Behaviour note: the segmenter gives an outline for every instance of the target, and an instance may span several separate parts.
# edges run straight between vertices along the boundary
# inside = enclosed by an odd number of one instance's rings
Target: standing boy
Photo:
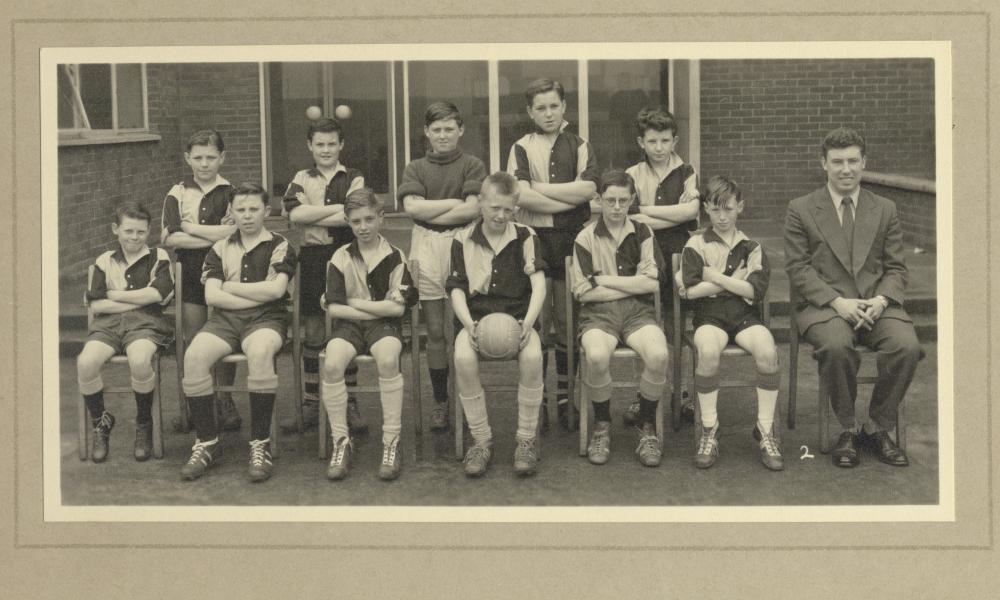
[[[572,282],[574,295],[581,304],[579,326],[581,348],[585,355],[584,400],[593,403],[595,426],[587,450],[589,460],[594,464],[606,464],[610,455],[610,400],[612,392],[610,361],[614,349],[623,343],[637,351],[645,365],[639,383],[639,440],[636,452],[642,465],[654,467],[660,464],[661,449],[655,426],[657,406],[666,384],[668,349],[664,334],[656,322],[654,296],[663,262],[650,227],[628,218],[627,213],[635,198],[634,181],[625,171],[615,169],[605,172],[600,179],[602,209],[601,217],[584,228],[575,240]]]
[[[457,234],[452,245],[452,273],[447,282],[455,315],[463,327],[455,341],[455,361],[458,393],[475,442],[465,457],[465,473],[472,477],[484,474],[492,457],[492,433],[489,426],[485,398],[480,379],[477,334],[477,322],[489,313],[505,313],[521,321],[521,333],[518,358],[520,376],[517,399],[518,409],[517,445],[514,455],[514,470],[519,475],[533,475],[538,461],[536,430],[543,392],[541,343],[535,325],[545,300],[544,261],[537,253],[537,239],[530,228],[512,222],[520,190],[516,179],[507,173],[497,172],[484,179],[478,203],[482,219]]]
[[[564,120],[566,105],[563,86],[558,82],[547,79],[538,79],[528,84],[525,94],[528,114],[534,126],[534,131],[518,139],[511,148],[508,160],[508,171],[518,179],[520,188],[518,221],[533,228],[540,243],[540,255],[547,266],[548,301],[543,309],[543,323],[553,322],[556,336],[555,355],[557,378],[557,397],[559,421],[564,430],[572,430],[576,418],[569,410],[568,395],[567,351],[565,344],[568,317],[565,313],[565,259],[572,254],[574,238],[591,216],[589,204],[597,189],[597,162],[589,143],[567,129],[569,123]],[[547,352],[543,351],[543,380],[547,365]],[[543,411],[543,430],[547,425],[547,411]]]
[[[751,240],[737,228],[737,219],[744,206],[739,187],[727,178],[715,175],[708,182],[704,204],[711,223],[710,227],[690,238],[683,250],[680,274],[682,296],[694,301],[694,342],[698,356],[695,384],[701,419],[702,431],[694,461],[698,468],[712,467],[718,455],[718,439],[717,401],[719,385],[718,368],[720,355],[731,339],[754,357],[758,373],[756,389],[758,412],[754,435],[760,440],[760,457],[766,468],[777,471],[784,469],[775,427],[775,412],[779,386],[778,357],[772,333],[760,321],[760,307],[765,298],[769,280],[769,267],[762,245]]]
[[[314,160],[313,168],[298,171],[286,191],[283,200],[283,210],[291,223],[302,230],[302,240],[299,257],[300,271],[299,291],[300,312],[304,330],[303,353],[304,391],[302,411],[305,428],[315,426],[318,417],[319,379],[318,355],[326,340],[324,312],[320,302],[324,286],[326,266],[336,249],[352,241],[354,237],[345,219],[344,204],[348,194],[364,187],[364,177],[360,171],[345,166],[338,161],[345,143],[343,130],[339,122],[330,118],[322,118],[310,123],[307,134],[307,146]],[[347,412],[352,433],[364,433],[367,429],[353,396],[348,396]],[[357,386],[357,366],[352,364],[344,374],[348,387]],[[292,419],[281,423],[283,430],[297,429],[297,421]]]
[[[423,158],[412,161],[406,166],[398,192],[406,212],[414,221],[410,252],[411,258],[418,260],[420,265],[419,294],[427,331],[427,361],[435,401],[430,429],[445,432],[448,428],[448,362],[444,332],[445,282],[451,270],[451,246],[455,233],[478,216],[477,195],[486,171],[481,159],[463,153],[458,144],[464,132],[463,120],[456,106],[449,102],[436,102],[427,107],[424,131],[431,148]]]
[[[77,359],[78,383],[92,420],[94,431],[91,459],[96,463],[103,462],[108,454],[110,433],[115,423],[115,417],[104,409],[101,368],[112,356],[124,352],[128,357],[137,412],[134,458],[139,461],[147,460],[152,452],[152,420],[151,409],[156,382],[151,360],[158,347],[163,346],[172,335],[172,324],[162,315],[162,307],[170,302],[173,295],[172,270],[167,252],[159,248],[151,250],[147,245],[151,215],[142,205],[129,201],[116,208],[112,230],[118,240],[118,247],[101,254],[94,262],[93,274],[84,299],[94,316],[86,344]]]
[[[330,317],[335,319],[330,341],[326,345],[322,387],[322,397],[330,423],[333,447],[326,477],[338,481],[347,475],[355,451],[349,434],[347,415],[347,387],[344,379],[345,371],[356,355],[368,353],[374,358],[377,368],[383,419],[382,437],[383,449],[379,477],[384,480],[397,479],[401,468],[401,454],[398,449],[403,399],[403,380],[399,366],[402,343],[402,316],[406,308],[416,303],[417,297],[404,254],[388,242],[380,233],[384,217],[382,207],[371,189],[363,188],[349,194],[344,207],[344,215],[355,236],[354,241],[339,248],[327,264],[326,289],[321,301]]]
[[[183,267],[183,293],[182,298],[185,345],[190,345],[192,336],[205,324],[208,313],[201,276],[205,258],[212,244],[233,234],[238,229],[229,212],[233,189],[229,182],[218,174],[225,160],[225,145],[221,135],[215,130],[207,129],[194,132],[187,142],[184,158],[192,170],[192,176],[172,187],[164,201],[162,211],[161,239],[164,246],[174,249],[177,260]],[[218,395],[218,414],[223,430],[239,430],[241,420],[229,392]],[[216,370],[220,381],[225,385],[231,385],[235,376],[235,365],[219,364]]]
[[[682,252],[691,232],[696,228],[699,208],[698,176],[693,166],[685,162],[675,151],[679,139],[677,122],[670,112],[658,109],[642,109],[636,117],[637,143],[644,153],[645,160],[625,170],[635,181],[638,197],[638,213],[630,217],[649,226],[664,258]],[[664,315],[672,315],[672,285],[668,277],[661,280],[661,296]],[[623,420],[626,425],[634,425],[638,417],[639,402],[638,397],[624,413]],[[672,318],[664,318],[665,332],[670,343],[674,342],[673,322]]]
[[[268,209],[268,193],[256,183],[245,183],[235,188],[231,203],[231,212],[238,228],[232,235],[215,243],[207,254],[202,272],[206,301],[215,310],[185,352],[183,388],[197,435],[190,459],[180,471],[185,479],[195,479],[204,474],[222,453],[212,409],[215,398],[210,370],[214,364],[227,355],[241,350],[247,357],[247,386],[250,398],[251,424],[249,473],[252,481],[264,481],[272,475],[269,432],[278,381],[273,358],[283,345],[288,326],[287,291],[289,280],[294,275],[296,260],[294,250],[283,236],[269,231],[263,225]]]

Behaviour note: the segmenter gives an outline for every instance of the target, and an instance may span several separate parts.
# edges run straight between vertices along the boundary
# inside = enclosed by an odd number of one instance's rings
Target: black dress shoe
[[[831,453],[832,461],[835,466],[846,468],[852,468],[860,464],[860,457],[855,445],[855,433],[848,431],[844,431],[839,437],[836,445]]]
[[[883,430],[870,434],[862,430],[859,436],[859,440],[862,446],[873,452],[881,462],[894,466],[907,467],[909,462],[905,453],[896,445],[887,432]]]

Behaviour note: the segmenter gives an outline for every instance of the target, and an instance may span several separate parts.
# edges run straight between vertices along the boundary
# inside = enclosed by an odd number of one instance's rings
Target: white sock
[[[492,439],[492,434],[489,426],[484,393],[481,387],[477,392],[470,396],[458,394],[473,438],[478,442],[484,442]],[[455,423],[456,428],[462,425],[459,423]]]
[[[757,418],[758,426],[762,434],[773,435],[774,416],[777,402],[778,390],[766,390],[758,387],[756,390],[757,396],[758,414]]]
[[[518,440],[527,440],[535,437],[539,418],[539,412],[542,400],[544,386],[540,386],[534,389],[519,385],[517,398],[518,408],[518,426],[516,436]]]
[[[714,428],[717,424],[717,406],[718,388],[710,392],[698,392],[697,395],[701,413],[702,426],[709,429]]]
[[[338,440],[344,437],[349,437],[346,414],[348,397],[346,384],[343,379],[332,383],[323,380],[321,390],[322,398],[329,420],[333,439]]]
[[[400,374],[393,378],[387,379],[379,378],[379,386],[383,417],[382,436],[383,444],[387,444],[400,435],[401,429],[401,418],[403,398],[403,378]]]

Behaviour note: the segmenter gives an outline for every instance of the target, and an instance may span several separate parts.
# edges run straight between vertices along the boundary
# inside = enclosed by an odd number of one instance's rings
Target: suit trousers
[[[860,365],[860,355],[857,349],[858,343],[875,351],[878,376],[869,405],[869,417],[884,429],[890,430],[895,426],[898,407],[912,381],[917,365],[923,354],[912,323],[894,318],[880,318],[870,330],[863,327],[855,331],[851,324],[838,316],[826,321],[812,325],[804,332],[804,339],[813,346],[813,355],[819,365],[819,374],[829,390],[832,408],[844,430],[853,429],[855,425],[854,407],[857,395],[857,375]]]

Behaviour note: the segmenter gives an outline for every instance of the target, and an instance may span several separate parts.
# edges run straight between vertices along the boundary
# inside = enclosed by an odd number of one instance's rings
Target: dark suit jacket
[[[788,207],[784,231],[785,263],[792,297],[795,304],[795,318],[800,331],[804,331],[811,325],[829,320],[838,314],[828,303],[837,297],[867,299],[881,294],[891,303],[881,317],[913,321],[902,307],[908,274],[904,259],[902,233],[894,203],[864,189],[860,189],[856,211],[852,254],[848,253],[847,243],[828,188],[825,184],[821,189],[791,201]]]

